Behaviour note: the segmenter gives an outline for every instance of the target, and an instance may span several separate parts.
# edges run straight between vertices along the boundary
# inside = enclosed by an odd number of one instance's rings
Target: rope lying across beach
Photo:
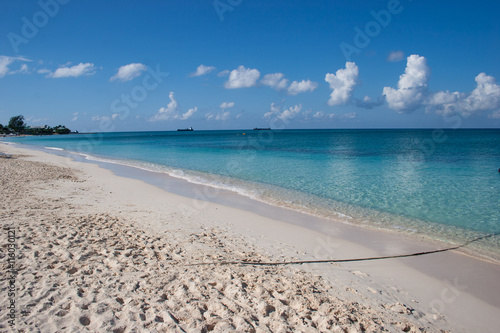
[[[477,241],[495,236],[500,235],[500,232],[497,232],[472,239],[460,245],[452,247],[441,249],[408,254],[374,257],[361,258],[347,259],[338,259],[316,260],[293,261],[273,262],[264,262],[242,261],[220,261],[200,263],[187,264],[184,266],[220,265],[243,265],[266,266],[288,265],[301,264],[330,263],[337,263],[354,262],[378,260],[397,258],[401,258],[419,256],[455,250],[466,246]]]

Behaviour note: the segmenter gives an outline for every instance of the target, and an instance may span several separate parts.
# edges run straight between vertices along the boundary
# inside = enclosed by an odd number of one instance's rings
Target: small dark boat
[[[194,130],[191,126],[190,128],[182,129],[177,129],[177,131],[194,131]]]
[[[255,130],[271,130],[270,126],[269,128],[259,128],[255,127],[255,128],[252,129]]]

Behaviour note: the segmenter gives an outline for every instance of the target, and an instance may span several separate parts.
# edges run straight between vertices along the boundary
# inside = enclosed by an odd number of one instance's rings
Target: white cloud
[[[191,74],[191,77],[201,76],[209,73],[216,69],[215,68],[214,66],[206,66],[202,64],[199,67],[198,65],[196,72],[195,72]]]
[[[175,96],[174,92],[170,92],[169,95],[170,102],[168,103],[167,107],[162,107],[158,110],[157,114],[153,116],[150,120],[151,121],[167,120],[171,119],[175,119],[175,114],[177,113],[178,109],[178,104],[175,98]]]
[[[192,117],[197,110],[198,110],[197,107],[193,107],[195,108],[188,109],[188,111],[179,116],[177,119],[184,120],[186,120]]]
[[[500,86],[496,82],[495,78],[484,73],[481,73],[476,76],[475,80],[477,84],[476,88],[472,92],[462,103],[461,108],[465,111],[470,113],[478,111],[489,110],[500,108]]]
[[[129,81],[141,75],[142,73],[143,72],[147,70],[147,68],[144,64],[138,63],[130,63],[132,64],[125,65],[120,67],[115,75],[110,78],[110,82],[111,81],[119,80],[123,82]]]
[[[458,113],[465,117],[480,111],[498,111],[500,108],[500,87],[496,82],[495,78],[484,73],[480,73],[475,78],[476,84],[476,88],[469,94],[458,92],[441,91],[429,96],[425,103],[428,107],[428,111],[434,109],[439,113]]]
[[[169,95],[170,102],[168,103],[167,107],[163,107],[158,110],[158,112],[148,120],[152,122],[154,121],[171,120],[186,120],[192,117],[197,110],[197,107],[191,108],[186,112],[182,114],[180,113],[179,108],[178,102],[176,101],[174,92],[170,92]]]
[[[27,71],[27,65],[25,64],[21,65],[21,67],[18,71],[9,72],[9,66],[16,61],[31,61],[31,60],[21,57],[16,57],[0,56],[0,78],[1,78],[8,74],[22,73],[26,73]]]
[[[289,81],[285,78],[283,73],[272,73],[270,74],[266,74],[263,78],[262,77],[261,84],[266,85],[274,89],[278,90],[282,90],[287,88],[288,84]]]
[[[218,113],[216,117],[216,120],[227,120],[229,118],[230,114],[230,112],[229,111],[225,111],[227,112]]]
[[[440,91],[433,93],[428,91],[428,85],[430,74],[430,70],[427,64],[426,58],[418,55],[412,55],[407,58],[407,65],[404,74],[400,76],[397,89],[389,87],[384,87],[383,92],[389,107],[400,113],[413,111],[425,105],[427,112],[432,111],[442,114],[459,114],[466,117],[478,112],[485,111],[495,111],[489,117],[495,117],[497,110],[500,110],[500,87],[496,82],[495,78],[484,73],[480,73],[475,77],[476,87],[471,93]]]
[[[219,108],[224,109],[230,108],[234,107],[235,103],[233,102],[224,102],[220,104]]]
[[[0,77],[4,77],[8,72],[9,71],[8,67],[12,62],[13,61],[12,58],[4,56],[0,56]]]
[[[230,112],[228,111],[222,111],[224,112],[220,112],[216,113],[210,112],[205,115],[206,120],[210,120],[223,121],[229,119],[230,115]]]
[[[77,112],[73,113],[73,115],[74,117],[70,120],[72,121],[76,121],[78,118],[79,114],[80,113]]]
[[[326,118],[332,118],[336,115],[333,113],[325,113],[322,111],[317,111],[313,116],[313,118],[321,119]]]
[[[227,76],[231,73],[230,72],[229,70],[224,70],[220,72],[216,75],[219,77],[222,77]]]
[[[439,92],[432,94],[428,99],[426,103],[430,105],[442,105],[446,104],[455,103],[460,99],[463,98],[463,94],[456,92],[451,93],[448,91],[439,91]]]
[[[238,68],[230,72],[228,80],[225,84],[225,88],[228,89],[246,88],[251,87],[256,85],[256,83],[260,76],[260,72],[256,69],[248,69],[243,66],[239,66]]]
[[[405,69],[405,73],[400,76],[397,89],[390,87],[383,87],[383,95],[385,96],[390,108],[391,108],[400,113],[405,113],[413,111],[420,107],[426,96],[430,74],[430,70],[427,64],[426,58],[415,54],[409,56],[407,59],[407,64]]]
[[[389,55],[388,54],[387,61],[392,62],[398,62],[403,60],[404,58],[404,52],[399,50],[397,51],[392,51]]]
[[[345,104],[349,102],[353,91],[355,87],[357,78],[359,74],[358,66],[353,62],[346,62],[346,68],[337,70],[336,74],[327,73],[325,77],[325,81],[329,83],[329,85],[332,90],[328,104],[331,106],[333,106],[341,104]]]
[[[498,110],[494,112],[489,115],[488,117],[492,119],[500,119],[500,110]]]
[[[281,111],[281,107],[278,105],[274,103],[271,103],[270,107],[270,111],[264,114],[264,118],[270,118],[274,115],[280,112]]]
[[[344,114],[326,113],[325,113],[322,111],[317,111],[313,116],[313,118],[320,119],[352,119],[356,117],[358,115],[354,112]]]
[[[317,83],[310,80],[294,81],[289,84],[289,80],[284,77],[286,76],[282,73],[271,73],[265,75],[260,82],[262,84],[270,87],[276,90],[282,90],[287,89],[287,93],[290,95],[296,95],[300,93],[308,92],[312,92],[318,87]]]
[[[299,82],[297,81],[293,81],[288,88],[288,94],[293,95],[295,95],[309,91],[310,92],[314,91],[318,86],[319,85],[315,82],[308,80],[303,80]]]
[[[25,120],[30,123],[39,123],[46,122],[50,119],[48,118],[35,118],[35,116],[31,115],[32,116],[27,116]]]
[[[111,118],[107,116],[94,116],[90,119],[93,121],[109,121]]]
[[[50,119],[48,118],[35,118],[35,116],[26,116],[25,120],[26,120],[27,123],[39,123],[44,122]]]
[[[12,71],[8,73],[9,75],[14,74],[27,74],[29,72],[28,69],[28,65],[26,64],[22,64],[20,68],[18,70]]]
[[[93,63],[81,63],[71,67],[62,67],[58,68],[55,72],[49,73],[47,77],[55,78],[78,77],[84,75],[90,75],[94,74],[96,69]]]
[[[38,70],[37,71],[38,74],[43,74],[50,73],[50,70],[46,68],[43,68]]]
[[[283,121],[287,121],[291,119],[296,117],[300,112],[302,110],[302,106],[301,104],[293,106],[289,108],[282,111],[280,106],[275,104],[276,103],[272,103],[270,107],[270,111],[264,114],[264,118],[270,119],[273,118],[279,119]]]
[[[280,114],[276,117],[279,119],[284,120],[288,120],[293,118],[299,114],[302,109],[302,105],[296,105],[293,107],[291,107],[285,110]]]

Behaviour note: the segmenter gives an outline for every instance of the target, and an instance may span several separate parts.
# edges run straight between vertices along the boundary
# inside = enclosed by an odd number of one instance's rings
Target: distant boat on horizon
[[[193,131],[195,130],[191,127],[189,128],[181,129],[177,129],[177,131]]]
[[[260,128],[256,127],[252,129],[255,130],[271,130],[271,128],[270,127],[266,128]]]

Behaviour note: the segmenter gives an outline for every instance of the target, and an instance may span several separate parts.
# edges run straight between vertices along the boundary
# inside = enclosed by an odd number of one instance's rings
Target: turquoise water
[[[9,141],[82,153],[89,157],[109,160],[165,173],[194,182],[231,190],[258,200],[345,222],[426,234],[450,240],[459,240],[473,235],[500,231],[500,130],[446,130],[442,132],[430,130],[309,130],[251,131],[142,132],[14,138]]]

